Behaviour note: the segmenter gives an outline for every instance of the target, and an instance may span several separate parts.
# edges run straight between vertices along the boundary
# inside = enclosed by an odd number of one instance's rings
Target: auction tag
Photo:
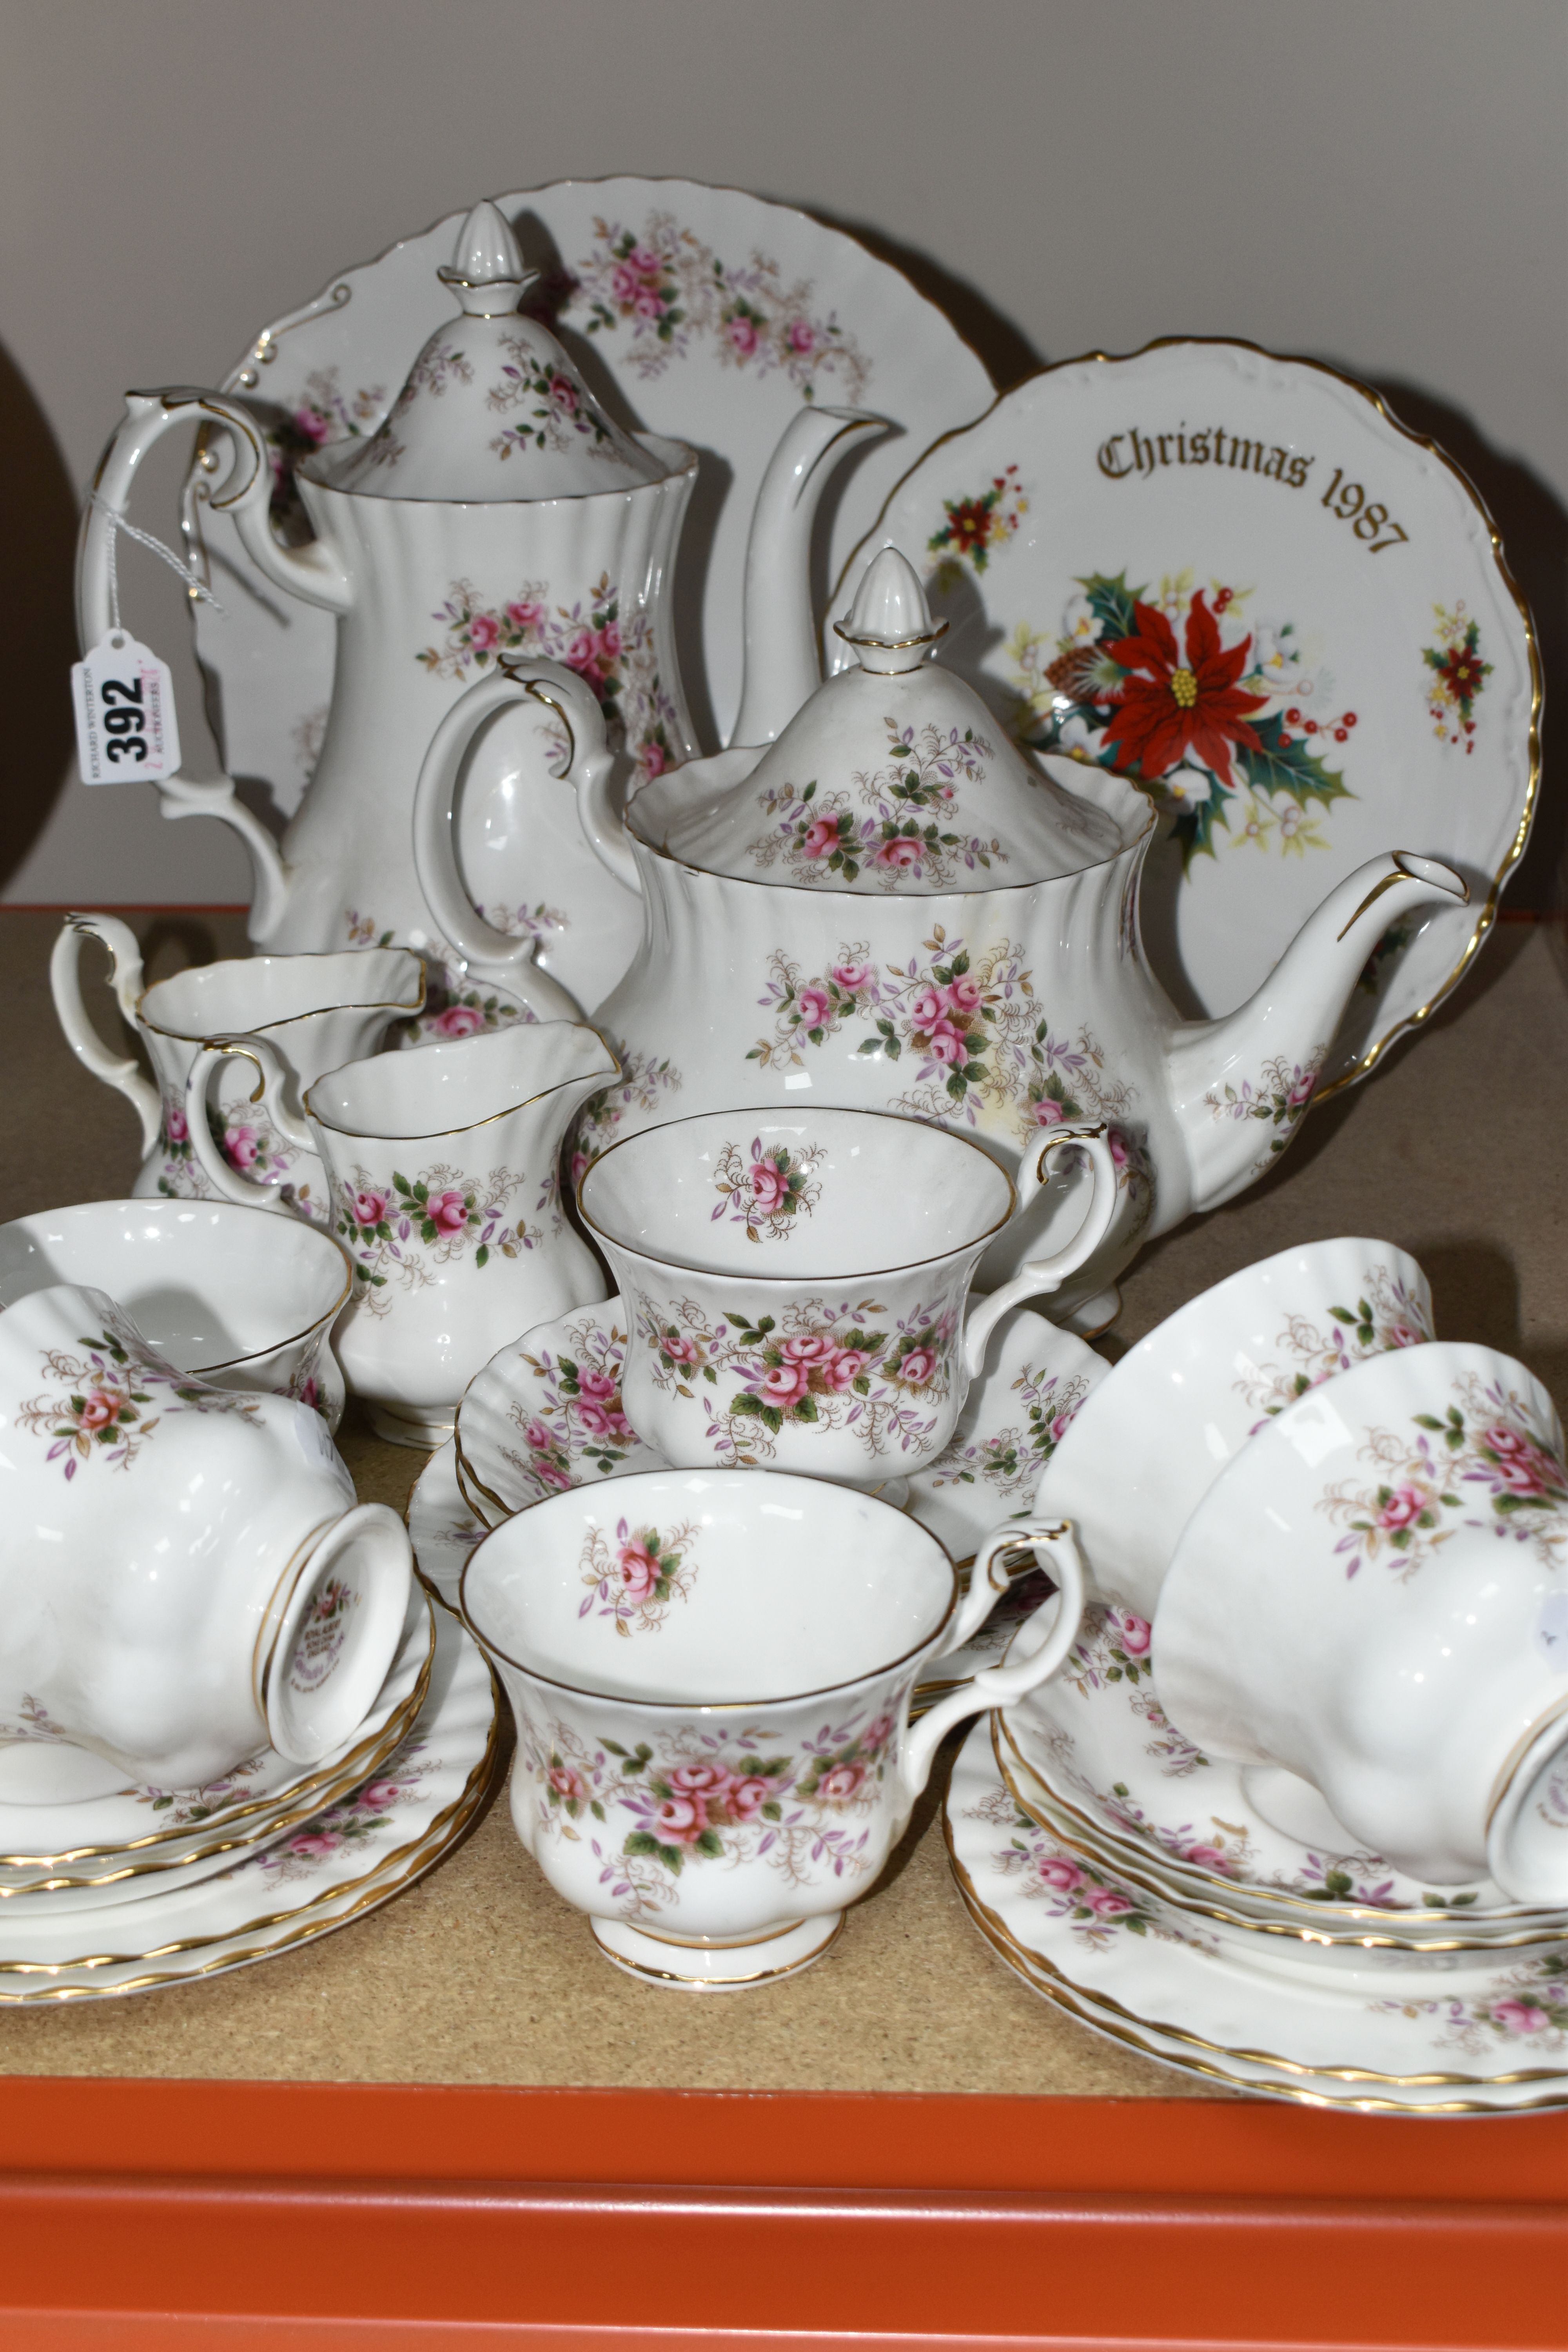
[[[111,630],[71,671],[80,779],[89,785],[133,781],[159,781],[178,772],[180,752],[171,672],[155,655],[122,630]]]

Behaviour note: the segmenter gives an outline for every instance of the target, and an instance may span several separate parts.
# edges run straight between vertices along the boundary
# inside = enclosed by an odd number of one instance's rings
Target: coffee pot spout
[[[1467,905],[1468,887],[1455,870],[1433,858],[1396,850],[1372,859],[1351,875],[1317,908],[1255,995],[1231,1013],[1215,1021],[1178,1024],[1169,1034],[1167,1050],[1173,1106],[1186,1141],[1191,1191],[1185,1209],[1206,1211],[1222,1204],[1263,1174],[1291,1139],[1314,1091],[1331,1041],[1369,956],[1389,926],[1419,908]]]
[[[743,594],[743,668],[740,706],[731,740],[732,747],[761,745],[773,740],[819,684],[821,673],[811,594],[810,563],[813,526],[820,500],[837,462],[871,432],[889,430],[887,420],[868,412],[806,404],[791,421],[770,460],[756,499],[748,538]]]

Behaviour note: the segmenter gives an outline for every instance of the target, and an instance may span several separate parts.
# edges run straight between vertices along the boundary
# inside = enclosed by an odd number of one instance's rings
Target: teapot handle
[[[1086,1152],[1090,1161],[1093,1190],[1081,1225],[1069,1242],[1052,1256],[1027,1261],[1010,1282],[973,1302],[964,1326],[964,1359],[972,1378],[981,1373],[988,1337],[1003,1316],[1025,1299],[1055,1291],[1095,1253],[1106,1236],[1118,1207],[1118,1172],[1103,1121],[1093,1125],[1060,1125],[1026,1151],[1017,1177],[1020,1215],[1047,1181],[1047,1162],[1054,1151],[1071,1145]]]
[[[84,939],[94,936],[107,948],[111,959],[110,982],[124,1022],[135,1027],[142,982],[142,961],[135,936],[119,918],[74,912],[68,917],[50,956],[50,985],[57,1015],[68,1045],[79,1062],[93,1076],[125,1095],[138,1113],[142,1128],[143,1158],[154,1149],[162,1130],[162,1104],[157,1089],[149,1083],[134,1057],[117,1057],[106,1048],[87,1013],[82,997],[79,958]]]
[[[228,1059],[242,1058],[253,1062],[258,1076],[249,1101],[262,1107],[272,1126],[290,1143],[315,1155],[318,1148],[310,1126],[292,1113],[287,1102],[292,1075],[268,1041],[253,1034],[209,1041],[196,1055],[186,1081],[185,1109],[187,1130],[195,1156],[216,1195],[247,1208],[282,1211],[288,1208],[280,1187],[250,1182],[226,1161],[213,1137],[206,1116],[207,1087],[213,1070]]]
[[[531,700],[554,709],[567,730],[569,753],[564,780],[575,787],[586,836],[610,871],[635,891],[638,886],[623,819],[610,799],[609,785],[614,761],[605,739],[603,713],[590,688],[572,671],[544,657],[502,656],[498,673],[479,681],[452,707],[433,737],[420,773],[414,809],[413,844],[416,870],[432,921],[475,976],[511,991],[541,1019],[582,1019],[581,1010],[562,985],[532,965],[534,941],[498,931],[476,910],[459,876],[456,852],[455,800],[464,761],[479,728],[500,709]]]
[[[245,478],[213,502],[217,508],[260,499],[262,526],[271,539],[265,510],[270,493],[270,469],[256,423],[236,405],[198,389],[127,393],[125,415],[104,451],[83,513],[78,549],[76,592],[79,636],[84,655],[102,640],[113,625],[110,592],[112,538],[126,509],[137,469],[149,450],[175,423],[195,421],[202,414],[216,418],[235,438],[235,466]],[[203,814],[219,818],[241,835],[252,862],[253,891],[248,929],[252,940],[267,940],[282,917],[287,890],[286,874],[272,835],[238,797],[230,777],[199,782],[176,773],[157,782],[163,816],[172,820]]]

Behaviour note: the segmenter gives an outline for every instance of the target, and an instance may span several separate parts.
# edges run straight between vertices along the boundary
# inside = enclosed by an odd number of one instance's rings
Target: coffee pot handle
[[[1000,1318],[1021,1301],[1055,1291],[1094,1254],[1105,1238],[1117,1210],[1119,1176],[1104,1122],[1092,1125],[1060,1125],[1026,1151],[1016,1180],[1019,1201],[1017,1213],[1021,1215],[1048,1179],[1047,1162],[1057,1150],[1070,1146],[1084,1151],[1089,1159],[1093,1189],[1082,1223],[1071,1240],[1052,1256],[1028,1260],[1011,1281],[972,1303],[965,1324],[963,1346],[966,1364],[972,1378],[981,1372],[988,1337]]]
[[[186,1080],[185,1112],[187,1129],[195,1156],[216,1195],[250,1209],[287,1210],[281,1186],[255,1183],[244,1177],[226,1160],[211,1131],[206,1114],[207,1087],[212,1072],[228,1059],[249,1059],[258,1076],[249,1101],[262,1108],[276,1130],[289,1142],[313,1154],[318,1149],[310,1126],[291,1110],[287,1100],[293,1076],[268,1041],[253,1034],[210,1040],[197,1055]]]
[[[563,780],[576,789],[584,828],[603,860],[630,888],[637,887],[622,818],[610,802],[609,784],[615,759],[606,743],[603,714],[593,692],[576,674],[546,657],[502,656],[498,672],[479,681],[451,708],[431,740],[418,781],[413,820],[413,849],[416,874],[433,923],[473,977],[513,992],[541,1020],[582,1020],[582,1010],[564,987],[533,965],[534,940],[498,931],[479,915],[460,878],[456,850],[456,797],[464,762],[479,729],[500,709],[531,701],[554,709],[567,731],[568,759]]]
[[[1002,1560],[1014,1548],[1032,1547],[1041,1566],[1047,1566],[1042,1548],[1049,1548],[1048,1569],[1058,1589],[1043,1601],[1015,1634],[1008,1653],[1011,1663],[980,1672],[941,1699],[905,1734],[900,1769],[911,1800],[923,1790],[936,1749],[950,1729],[977,1713],[1023,1696],[1049,1679],[1065,1662],[1077,1638],[1086,1601],[1084,1569],[1070,1523],[1027,1517],[994,1528],[976,1554],[967,1591],[956,1612],[942,1655],[962,1648],[981,1627],[1013,1581]]]
[[[235,458],[221,495],[213,499],[214,508],[235,507],[237,522],[259,501],[259,525],[279,557],[297,558],[273,542],[268,511],[272,474],[259,429],[243,408],[195,388],[127,393],[125,415],[101,457],[83,514],[78,549],[76,589],[79,635],[84,655],[100,643],[113,625],[113,540],[129,501],[137,469],[151,447],[174,425],[211,417],[225,427],[234,441]],[[287,893],[286,873],[271,834],[237,797],[232,779],[195,780],[177,773],[157,782],[163,816],[173,820],[203,814],[219,818],[242,836],[253,866],[253,896],[247,930],[253,940],[267,940],[281,919]]]
[[[106,1048],[88,1014],[81,995],[79,956],[83,940],[96,937],[108,950],[112,962],[109,979],[123,1020],[134,1029],[142,983],[142,964],[138,942],[127,925],[114,917],[71,912],[56,941],[50,960],[50,987],[59,1024],[76,1057],[91,1075],[122,1093],[137,1111],[142,1126],[143,1156],[152,1151],[162,1131],[162,1106],[157,1089],[146,1079],[135,1057],[117,1057]]]

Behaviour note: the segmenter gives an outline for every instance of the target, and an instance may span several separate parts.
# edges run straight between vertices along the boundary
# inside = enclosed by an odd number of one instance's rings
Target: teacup
[[[263,955],[192,967],[143,990],[141,952],[132,931],[116,917],[70,914],[54,946],[49,974],[57,1014],[72,1052],[91,1074],[127,1096],[142,1118],[143,1163],[131,1189],[134,1197],[220,1198],[196,1145],[210,1137],[227,1165],[247,1173],[254,1185],[275,1188],[281,1202],[307,1219],[328,1221],[322,1168],[311,1146],[298,1143],[247,1100],[249,1081],[242,1072],[224,1073],[214,1100],[189,1096],[187,1078],[204,1042],[216,1035],[259,1034],[274,1045],[289,1076],[285,1104],[297,1120],[300,1092],[322,1072],[376,1050],[390,1025],[418,1011],[425,1000],[424,965],[418,957],[402,949],[360,949],[323,954]],[[149,1083],[135,1057],[117,1057],[105,1047],[81,1001],[79,954],[85,938],[98,939],[111,954],[110,984],[122,1017],[142,1041],[158,1083]]]
[[[995,1322],[1021,1299],[1054,1289],[1095,1249],[1116,1207],[1116,1167],[1102,1130],[1059,1126],[1026,1155],[1017,1187],[979,1145],[939,1127],[886,1114],[826,1108],[798,1113],[717,1112],[645,1129],[611,1147],[585,1171],[578,1193],[583,1217],[616,1271],[631,1337],[623,1380],[624,1410],[638,1435],[678,1466],[761,1465],[870,1486],[925,1466],[946,1448]],[[1057,1152],[1088,1154],[1094,1189],[1080,1231],[1057,1256],[1032,1261],[1005,1287],[965,1307],[975,1265],[991,1240],[1048,1180]]]
[[[1485,1346],[1427,1343],[1363,1361],[1269,1419],[1217,1478],[1182,1534],[1154,1617],[1152,1657],[1163,1710],[1205,1752],[1245,1763],[1246,1793],[1266,1818],[1294,1834],[1324,1835],[1323,1805],[1356,1843],[1431,1885],[1459,1885],[1489,1875],[1511,1902],[1568,1905],[1568,1479],[1560,1425],[1547,1392],[1521,1364]]]
[[[767,1472],[652,1471],[550,1497],[485,1538],[462,1572],[460,1610],[502,1679],[519,1726],[510,1807],[521,1840],[562,1896],[585,1913],[602,1951],[655,1984],[731,1989],[775,1979],[816,1959],[837,1934],[846,1905],[869,1889],[908,1821],[942,1737],[959,1720],[1035,1688],[1060,1666],[1077,1633],[1082,1578],[1069,1530],[1035,1519],[1005,1524],[981,1547],[966,1593],[944,1549],[907,1515],[873,1496],[816,1479]],[[1009,1586],[1004,1555],[1018,1545],[1047,1552],[1059,1588],[1018,1632],[1006,1664],[964,1680],[910,1727],[910,1694],[933,1661],[963,1647]]]
[[[386,1505],[355,1506],[353,1485],[317,1414],[297,1401],[224,1391],[180,1371],[154,1352],[109,1297],[95,1289],[58,1285],[17,1300],[0,1313],[0,1741],[61,1740],[106,1759],[118,1778],[174,1790],[211,1784],[269,1744],[289,1762],[310,1764],[348,1738],[372,1706],[400,1642],[412,1571],[406,1529]]]
[[[113,1297],[153,1349],[178,1369],[219,1388],[289,1395],[314,1407],[334,1432],[344,1409],[343,1381],[330,1343],[331,1326],[348,1297],[353,1282],[342,1252],[329,1235],[295,1218],[258,1219],[254,1213],[222,1202],[134,1199],[79,1204],[37,1213],[0,1226],[0,1308],[50,1285],[74,1284],[102,1291]]]
[[[328,1172],[334,1230],[353,1264],[353,1294],[333,1339],[351,1391],[365,1399],[378,1433],[392,1441],[431,1449],[451,1434],[458,1404],[471,1376],[519,1331],[606,1296],[602,1269],[565,1217],[558,1192],[558,1157],[567,1126],[581,1103],[619,1073],[616,1059],[596,1032],[578,1023],[530,1024],[346,1064],[308,1088],[302,1119],[289,1106],[287,1072],[262,1038],[216,1042],[196,1057],[187,1086],[191,1105],[200,1102],[211,1070],[229,1055],[252,1063],[265,1112],[295,1148],[319,1155]],[[226,1164],[209,1136],[196,1134],[196,1147],[209,1181],[234,1202],[272,1206],[268,1194]]]
[[[1432,1339],[1431,1299],[1425,1275],[1414,1258],[1386,1242],[1342,1237],[1293,1247],[1238,1272],[1196,1297],[1133,1346],[1082,1403],[1036,1488],[1037,1509],[1072,1519],[1092,1587],[1100,1595],[1151,1619],[1184,1525],[1222,1471],[1257,1428],[1310,1389],[1368,1357]]]

